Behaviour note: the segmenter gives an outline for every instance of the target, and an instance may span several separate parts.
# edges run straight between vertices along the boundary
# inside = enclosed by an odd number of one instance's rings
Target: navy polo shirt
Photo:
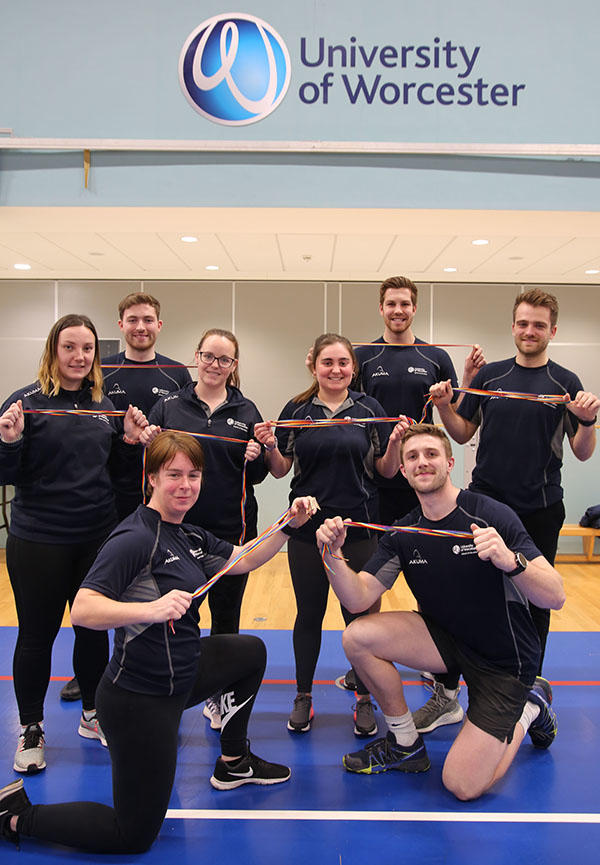
[[[232,545],[216,538],[209,532],[195,526],[164,522],[156,510],[141,505],[118,526],[103,545],[82,586],[119,602],[146,602],[156,600],[175,588],[192,593],[223,567],[232,554]],[[113,683],[127,690],[154,695],[171,695],[187,691],[195,680],[200,649],[199,600],[195,599],[183,617],[174,622],[174,634],[167,623],[140,623],[116,628],[113,653],[106,672]]]
[[[528,601],[513,582],[492,564],[479,558],[473,540],[413,533],[387,532],[381,540],[377,551],[362,569],[376,577],[387,589],[391,588],[401,571],[423,612],[452,635],[466,652],[528,682],[533,681],[538,668],[540,652],[539,638],[529,612]],[[443,519],[434,522],[423,516],[420,507],[398,521],[397,525],[452,531],[470,532],[472,522],[481,527],[492,526],[497,530],[510,550],[522,552],[529,561],[541,555],[515,513],[505,505],[480,494],[462,490],[458,494],[455,508]]]
[[[480,439],[470,489],[481,492],[509,505],[518,513],[524,514],[550,506],[562,500],[561,472],[564,436],[573,437],[578,427],[577,418],[569,412],[566,405],[466,394],[458,408],[458,414],[480,428]],[[582,386],[578,376],[550,360],[544,366],[531,368],[520,366],[514,357],[485,365],[476,375],[471,385],[475,388],[496,391],[510,391],[537,394],[567,394],[573,399]]]
[[[419,422],[432,384],[450,379],[453,387],[457,387],[456,371],[448,354],[443,348],[425,345],[418,337],[412,346],[395,347],[387,344],[381,336],[373,345],[359,346],[355,350],[359,365],[357,386],[376,399],[384,408],[387,416],[396,417],[403,414]],[[377,476],[378,485],[386,487],[407,488],[408,483],[399,471],[394,478],[388,479]],[[431,423],[433,415],[432,406],[428,405],[425,422]]]
[[[388,423],[362,423],[319,428],[302,427],[295,429],[276,427],[276,435],[280,452],[293,460],[293,476],[291,481],[290,502],[297,496],[315,495],[321,510],[299,529],[286,530],[290,535],[314,542],[314,533],[325,518],[339,514],[356,521],[371,522],[376,518],[376,487],[374,481],[374,461],[384,455],[393,425]],[[330,418],[364,418],[384,416],[384,411],[377,401],[365,394],[349,390],[347,399],[334,413],[316,397],[301,403],[289,402],[280,414],[280,419],[316,420]],[[365,530],[351,529],[351,540],[367,536]]]

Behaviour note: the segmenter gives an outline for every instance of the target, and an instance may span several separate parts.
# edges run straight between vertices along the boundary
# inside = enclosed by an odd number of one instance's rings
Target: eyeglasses
[[[220,368],[225,369],[229,369],[236,361],[236,359],[225,355],[217,357],[211,352],[198,351],[198,356],[202,363],[206,364],[208,366],[212,365],[216,359]]]

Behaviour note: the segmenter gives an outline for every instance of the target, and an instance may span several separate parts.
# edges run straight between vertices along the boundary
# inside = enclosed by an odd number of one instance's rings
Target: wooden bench
[[[558,553],[555,558],[556,563],[566,562],[575,563],[600,563],[600,554],[594,554],[594,547],[595,539],[600,537],[600,528],[583,527],[576,524],[564,524],[560,532],[560,537],[575,536],[582,537],[583,553]]]

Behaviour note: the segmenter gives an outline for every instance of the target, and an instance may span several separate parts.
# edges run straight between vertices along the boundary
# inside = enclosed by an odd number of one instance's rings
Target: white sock
[[[85,720],[88,721],[92,720],[96,715],[96,712],[95,707],[94,709],[86,710],[82,710],[82,714]]]
[[[526,734],[531,724],[538,716],[540,711],[540,707],[529,700],[525,705],[522,715],[518,722],[520,723]]]
[[[390,716],[384,715],[385,720],[389,730],[393,733],[398,744],[404,746],[412,745],[418,737],[418,733],[413,720],[412,714],[409,709],[403,716]]]

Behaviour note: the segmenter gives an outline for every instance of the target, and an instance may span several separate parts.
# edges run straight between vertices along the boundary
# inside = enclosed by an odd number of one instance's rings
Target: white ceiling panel
[[[331,274],[334,251],[335,239],[335,234],[281,234],[277,235],[283,259],[284,271],[296,274],[308,274],[324,273]]]
[[[454,239],[454,235],[444,235],[413,234],[397,236],[388,254],[382,264],[380,269],[388,273],[411,274],[420,275],[426,272],[431,266],[431,262],[436,260]]]
[[[516,237],[479,265],[473,273],[480,278],[495,277],[499,274],[503,274],[508,278],[517,278],[524,269],[543,259],[552,253],[558,251],[568,243],[571,238],[563,237],[526,236],[528,237]]]
[[[70,254],[82,264],[80,269],[73,270],[70,275],[77,277],[81,275],[80,271],[87,271],[88,267],[93,269],[95,276],[123,271],[132,266],[132,260],[124,254],[112,244],[107,242],[100,233],[89,231],[78,230],[74,224],[70,231],[66,230],[52,232],[47,230],[44,234],[47,239]]]
[[[165,272],[171,272],[177,274],[187,274],[190,270],[183,260],[154,232],[105,232],[103,235],[107,242],[117,249],[145,272],[150,273],[154,271]]]
[[[266,270],[280,275],[282,268],[282,262],[275,234],[258,234],[219,232],[218,237],[238,273],[245,273],[256,271],[262,275]]]
[[[523,270],[523,276],[527,276],[534,270],[538,274],[553,278],[554,274],[558,278],[576,269],[583,272],[590,261],[600,259],[600,237],[573,237],[568,243],[552,252],[536,263]]]
[[[384,260],[395,238],[393,234],[385,235],[352,235],[340,234],[336,237],[332,270],[342,269],[347,272],[350,268],[357,273],[378,271]]]
[[[173,253],[183,261],[191,272],[203,275],[207,266],[216,266],[221,270],[231,271],[235,270],[233,263],[223,246],[215,234],[204,234],[191,231],[183,233],[158,233],[161,240],[170,248]],[[196,236],[197,242],[185,242],[181,241],[181,236]]]
[[[79,259],[53,240],[36,232],[0,232],[0,243],[2,247],[2,254],[1,261],[10,261],[10,268],[16,262],[22,262],[39,265],[49,271],[67,268],[88,268],[87,264]]]

